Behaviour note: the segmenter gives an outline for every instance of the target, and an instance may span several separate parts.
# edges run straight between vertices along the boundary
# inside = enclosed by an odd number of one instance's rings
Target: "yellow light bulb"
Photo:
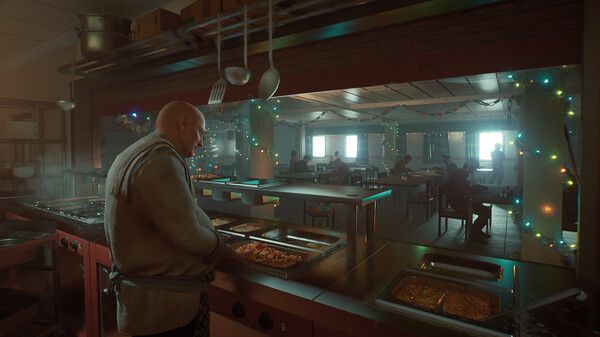
[[[569,116],[573,116],[576,114],[574,112],[570,110],[570,111],[567,112],[567,115]]]
[[[567,183],[568,186],[573,186],[574,184],[575,183],[571,180],[568,180]]]
[[[536,233],[536,237],[539,238],[541,237],[541,234],[540,233]]]
[[[551,155],[551,157],[549,157],[553,160],[556,160],[557,159],[557,155]]]
[[[563,94],[563,91],[559,89],[559,90],[556,91],[557,96],[559,96]]]

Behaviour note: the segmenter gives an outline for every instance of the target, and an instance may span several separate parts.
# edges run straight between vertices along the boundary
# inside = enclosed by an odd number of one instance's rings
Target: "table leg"
[[[347,230],[346,228],[348,244],[352,245],[356,244],[356,236],[358,221],[358,213],[359,207],[356,205],[348,205],[348,213]]]
[[[370,242],[374,241],[375,237],[376,223],[376,201],[372,203],[371,203],[366,206],[366,219],[365,223],[366,227],[365,232],[365,242]]]

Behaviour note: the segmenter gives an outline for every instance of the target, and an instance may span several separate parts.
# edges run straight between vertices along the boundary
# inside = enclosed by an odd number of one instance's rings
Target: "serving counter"
[[[501,281],[496,282],[467,278],[458,282],[464,286],[500,290],[516,297],[520,305],[575,286],[574,271],[566,268],[473,255],[418,245],[377,240],[366,242],[360,240],[354,244],[341,247],[298,274],[286,279],[225,261],[218,266],[215,279],[210,289],[211,310],[232,320],[272,336],[368,336],[442,336],[489,335],[482,331],[471,329],[455,322],[436,321],[410,311],[400,312],[378,304],[381,292],[402,273],[409,273],[456,280],[454,276],[423,269],[422,262],[426,256],[447,256],[482,262],[501,267]],[[88,261],[107,267],[111,263],[101,227],[81,223],[67,218],[63,219],[30,208],[20,207],[12,213],[12,217],[54,219],[59,230],[88,240],[91,252]],[[565,319],[560,315],[545,314],[536,316],[524,316],[509,334],[544,335],[550,324]],[[90,300],[86,304],[87,317],[93,322],[86,329],[87,336],[99,336],[103,330],[97,321],[100,311],[102,283],[89,284]],[[577,327],[585,332],[598,331],[597,300],[593,298],[580,305],[578,316],[588,318]],[[271,224],[278,228],[302,228],[298,226],[244,217],[245,220]],[[89,271],[88,280],[98,279],[100,271],[93,267],[83,268]],[[235,216],[206,212],[213,218],[225,216],[235,218]],[[554,327],[558,336],[565,335],[559,328]],[[517,303],[510,303],[509,307],[514,307]]]

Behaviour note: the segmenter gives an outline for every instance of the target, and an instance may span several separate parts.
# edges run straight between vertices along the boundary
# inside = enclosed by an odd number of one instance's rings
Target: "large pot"
[[[81,23],[81,29],[75,28],[76,32],[80,39],[81,43],[81,52],[84,57],[93,57],[109,50],[117,48],[130,43],[131,39],[131,20],[124,18],[100,14],[83,14],[79,15]]]

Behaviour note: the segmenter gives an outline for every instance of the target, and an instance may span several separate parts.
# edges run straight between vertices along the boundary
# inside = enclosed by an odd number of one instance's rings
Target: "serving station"
[[[575,279],[569,269],[461,253],[438,248],[376,240],[366,242],[359,240],[349,246],[347,235],[341,232],[293,225],[280,222],[207,211],[213,225],[248,262],[245,266],[225,261],[219,265],[209,293],[211,310],[255,330],[275,336],[328,336],[334,333],[341,336],[361,336],[374,333],[381,336],[402,334],[418,336],[512,336],[525,335],[524,331],[547,323],[538,317],[534,319],[526,313],[512,314],[513,310],[525,304],[575,286]],[[54,219],[58,230],[57,246],[77,240],[78,247],[86,250],[84,263],[86,300],[85,305],[85,322],[80,328],[90,336],[102,336],[115,329],[114,320],[109,318],[114,311],[114,301],[107,297],[103,289],[111,261],[105,239],[100,226],[75,218],[58,214],[28,203],[8,216],[17,219]],[[90,198],[82,198],[78,201],[82,207],[89,204]],[[594,315],[594,308],[587,308],[580,313]],[[586,325],[597,324],[597,319],[590,319]],[[70,207],[77,203],[70,198]]]

